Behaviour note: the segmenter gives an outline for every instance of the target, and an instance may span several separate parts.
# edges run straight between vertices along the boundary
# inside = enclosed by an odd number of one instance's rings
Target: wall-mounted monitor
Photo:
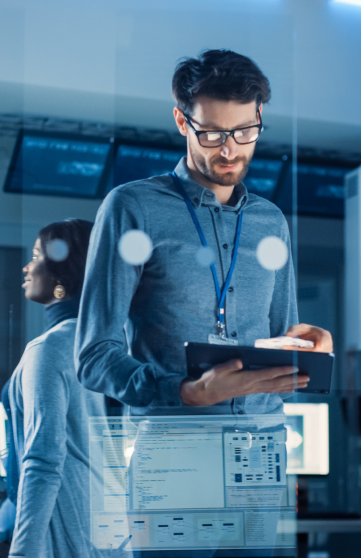
[[[286,444],[287,452],[287,474],[314,475],[327,475],[329,472],[329,419],[328,404],[324,403],[284,403],[284,410],[287,417],[286,423],[287,433],[287,440]]]
[[[107,166],[111,160],[112,138],[93,137],[68,134],[57,132],[48,132],[25,130],[21,130],[17,140],[5,183],[4,190],[10,193],[15,193],[95,198],[100,197],[103,190]]]
[[[182,157],[186,155],[186,151],[176,151],[164,148],[158,148],[135,145],[129,145],[119,144],[116,148],[114,162],[112,169],[109,176],[105,194],[109,193],[114,187],[126,183],[172,172]]]
[[[113,167],[108,180],[106,194],[114,187],[125,183],[171,172],[175,167],[183,156],[186,156],[186,152],[151,147],[119,144],[116,149]],[[260,158],[255,158],[251,160],[248,172],[244,180],[244,183],[249,191],[270,200],[274,198],[274,193],[278,184],[284,163],[280,160],[275,160]]]
[[[297,166],[297,212],[300,214],[342,218],[344,214],[344,175],[351,170],[347,167],[343,167],[301,162]],[[292,169],[292,165],[290,164],[284,181],[275,201],[282,211],[287,214],[292,214],[293,176]]]
[[[186,155],[186,151],[166,144],[157,146],[133,142],[125,143],[121,140],[107,137],[87,136],[78,134],[24,129],[19,132],[4,186],[5,192],[44,195],[95,198],[102,198],[116,186],[130,182],[168,173],[174,170],[180,159]],[[302,159],[297,166],[297,214],[342,218],[344,214],[344,175],[351,170],[349,166],[331,165],[326,161],[321,163]],[[273,202],[286,214],[292,214],[293,177],[291,164],[286,157],[278,158],[256,157],[251,160],[244,182],[249,191]]]
[[[247,174],[243,182],[249,191],[250,192],[256,194],[273,202],[275,192],[281,176],[284,163],[282,160],[275,160],[260,158],[252,158]]]

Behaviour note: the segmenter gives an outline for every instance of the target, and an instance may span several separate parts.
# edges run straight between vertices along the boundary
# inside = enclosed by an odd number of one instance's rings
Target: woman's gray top
[[[16,522],[9,557],[43,558],[87,557],[97,555],[90,552],[89,460],[88,417],[105,415],[104,395],[84,389],[78,382],[73,362],[73,353],[76,319],[68,319],[58,324],[28,344],[22,358],[13,375],[9,391],[15,442],[20,468],[20,478]]]

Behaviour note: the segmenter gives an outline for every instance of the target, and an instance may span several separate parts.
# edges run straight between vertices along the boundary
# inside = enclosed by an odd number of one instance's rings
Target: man
[[[291,255],[283,268],[275,272],[262,268],[256,257],[257,245],[266,236],[277,236],[285,242],[290,253],[289,231],[283,215],[273,204],[248,192],[242,183],[262,128],[261,112],[271,96],[268,80],[250,59],[230,51],[209,50],[196,59],[187,59],[179,64],[173,78],[173,93],[177,104],[173,114],[180,133],[187,137],[187,158],[180,161],[175,170],[175,176],[165,175],[124,185],[113,190],[99,210],[90,247],[75,349],[79,379],[89,389],[102,392],[129,405],[133,414],[182,413],[251,413],[280,412],[283,406],[279,393],[292,392],[295,386],[291,367],[253,372],[241,372],[241,361],[232,361],[205,372],[199,381],[187,380],[184,341],[237,343],[252,346],[256,339],[284,335],[292,324],[297,324],[295,285]],[[118,252],[118,243],[123,234],[134,228],[150,235],[154,248],[152,256],[143,266],[132,266],[122,260]],[[314,340],[317,350],[331,351],[332,341],[328,332],[309,326],[295,326],[288,334]],[[196,255],[201,246],[200,233],[215,254],[214,269],[197,264]],[[222,292],[233,262],[234,270],[222,307],[215,285],[218,280]],[[305,387],[309,378],[305,376],[298,376],[297,387]],[[124,326],[130,353],[126,353]]]

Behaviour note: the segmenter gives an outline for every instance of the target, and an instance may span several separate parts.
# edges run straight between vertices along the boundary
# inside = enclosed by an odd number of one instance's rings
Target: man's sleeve
[[[288,251],[288,259],[284,267],[275,272],[275,280],[274,291],[269,315],[270,323],[270,336],[275,337],[284,335],[290,326],[298,324],[298,317],[295,278],[288,225],[283,215],[279,236],[286,244]]]
[[[65,376],[58,365],[62,362],[61,354],[49,348],[45,351],[41,343],[28,348],[21,376],[21,390],[23,395],[24,431],[24,449],[17,501],[16,521],[10,553],[11,557],[25,556],[32,558],[44,555],[44,547],[47,533],[61,484],[64,464],[67,452],[67,433],[66,426],[69,397],[69,387]]]
[[[118,244],[121,237],[126,231],[138,229],[153,237],[147,225],[146,208],[141,207],[133,195],[127,190],[115,190],[106,199],[99,210],[92,234],[88,255],[86,271],[78,321],[75,345],[75,362],[80,382],[88,389],[105,394],[133,407],[154,406],[182,405],[179,388],[182,378],[175,374],[164,375],[156,371],[152,363],[141,363],[127,353],[124,329],[133,297],[138,287],[144,266],[133,266],[123,261],[119,254]]]

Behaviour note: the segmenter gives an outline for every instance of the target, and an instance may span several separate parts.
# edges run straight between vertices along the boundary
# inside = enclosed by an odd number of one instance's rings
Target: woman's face
[[[32,259],[23,269],[23,273],[25,274],[25,279],[22,286],[25,290],[25,297],[29,300],[47,305],[58,302],[53,293],[55,285],[46,268],[43,251],[41,247],[40,239],[38,238],[35,243],[33,248]]]

